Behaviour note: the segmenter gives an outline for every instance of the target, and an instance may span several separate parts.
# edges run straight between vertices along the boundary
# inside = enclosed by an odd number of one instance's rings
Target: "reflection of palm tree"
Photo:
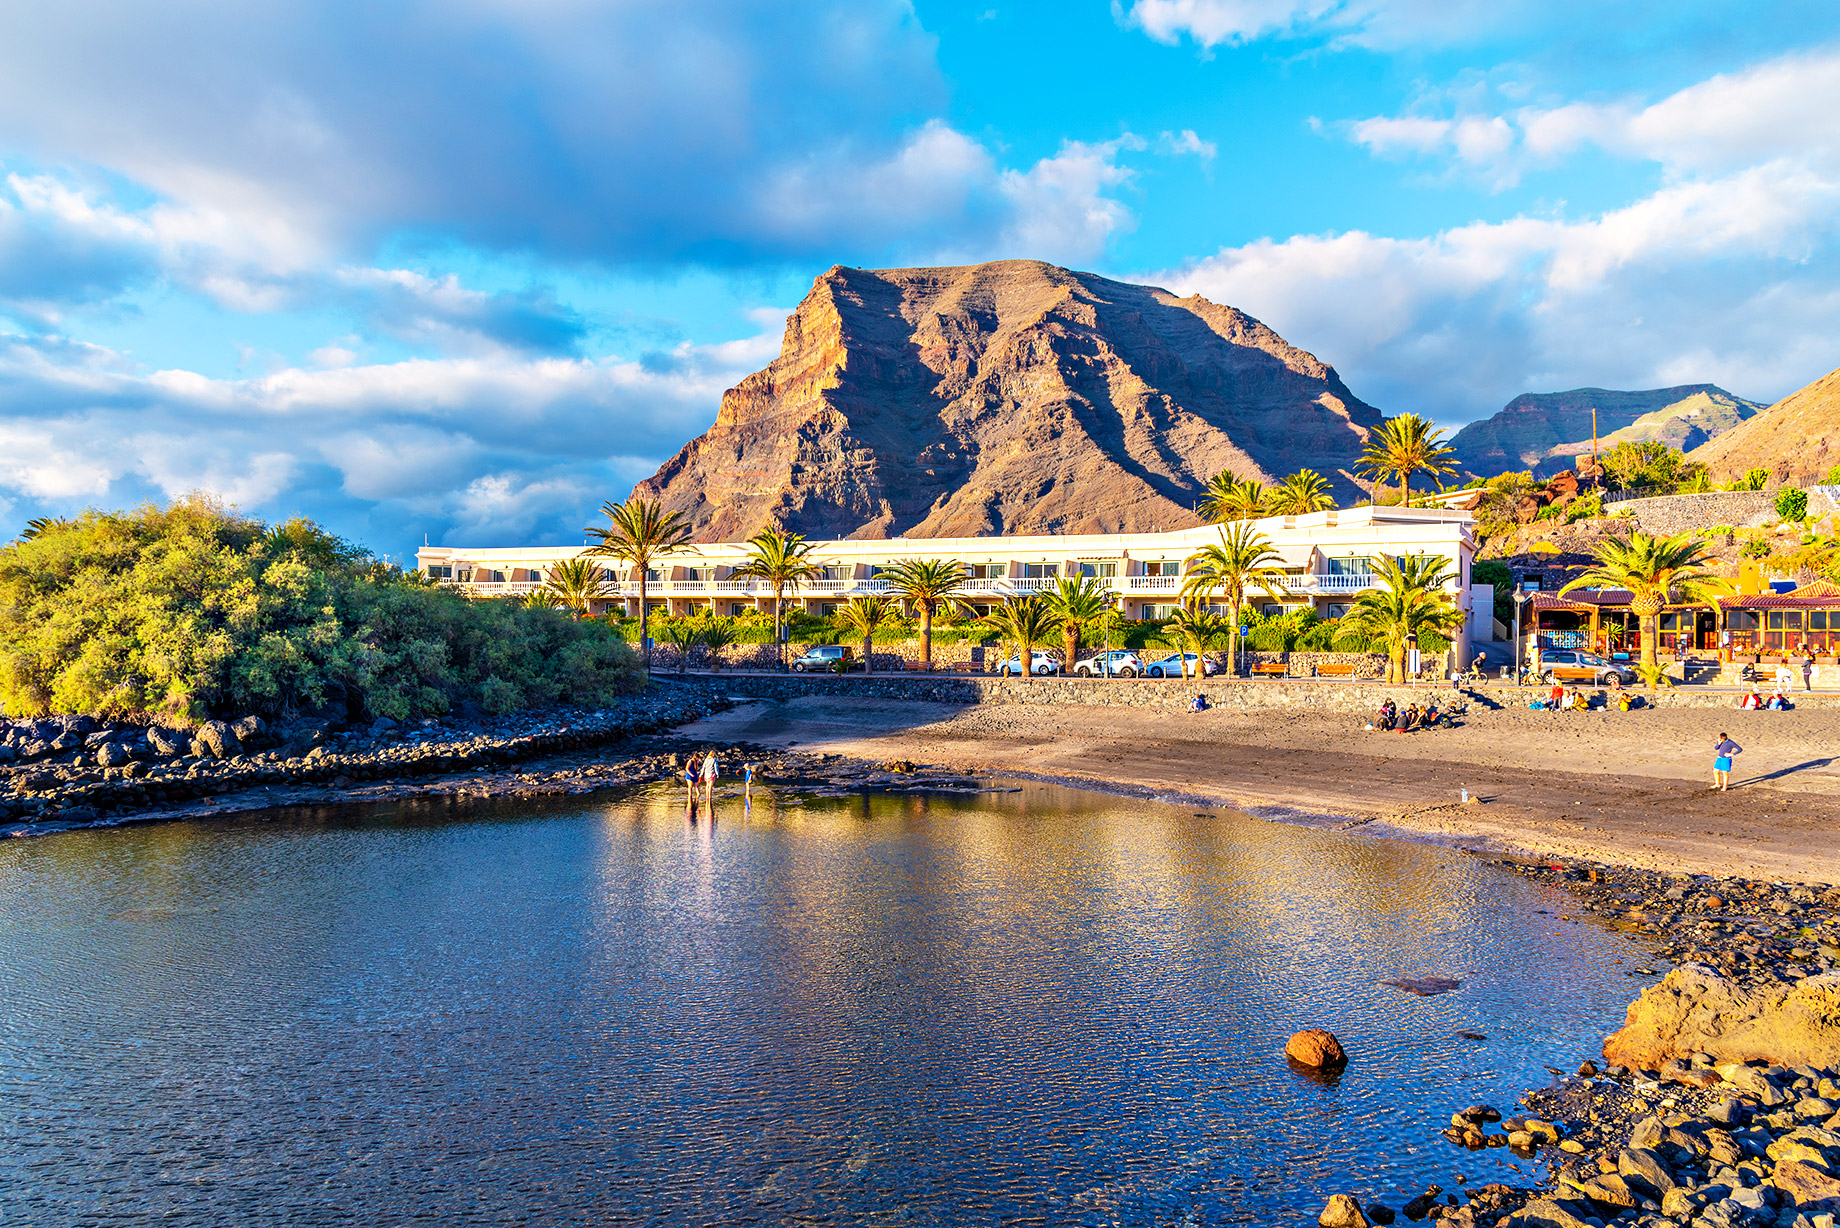
[[[1387,420],[1373,432],[1362,458],[1362,473],[1372,478],[1377,485],[1389,476],[1399,478],[1401,493],[1400,507],[1409,506],[1411,477],[1417,472],[1426,472],[1434,478],[1456,472],[1448,462],[1455,450],[1443,444],[1443,433],[1417,414],[1408,413]]]
[[[981,621],[996,631],[1006,644],[1017,644],[1022,676],[1032,678],[1032,654],[1036,646],[1051,639],[1056,627],[1056,621],[1043,600],[1037,596],[1008,598]]]
[[[1070,669],[1079,658],[1082,634],[1086,628],[1099,624],[1114,607],[1110,591],[1093,578],[1082,575],[1078,577],[1062,577],[1046,597],[1048,612],[1060,625],[1064,657],[1064,668]]]
[[[1561,595],[1582,587],[1627,589],[1632,595],[1630,610],[1638,616],[1643,665],[1656,669],[1657,617],[1667,604],[1709,603],[1715,595],[1732,591],[1730,584],[1704,571],[1705,546],[1688,532],[1664,538],[1634,531],[1627,541],[1607,537],[1594,548],[1595,564],[1559,589]]]
[[[1448,560],[1439,555],[1380,555],[1375,557],[1375,574],[1381,577],[1383,588],[1364,590],[1339,624],[1343,635],[1354,634],[1385,645],[1388,657],[1387,683],[1405,682],[1404,660],[1408,644],[1427,632],[1449,637],[1462,627],[1464,616],[1444,586],[1453,577],[1446,571]]]
[[[772,585],[773,593],[776,657],[783,668],[784,661],[782,606],[784,593],[789,586],[795,595],[799,584],[817,577],[821,569],[808,558],[816,545],[798,534],[791,534],[773,527],[749,539],[750,554],[742,566],[735,569],[733,575],[761,580]]]
[[[589,612],[591,600],[608,596],[612,593],[606,573],[592,560],[585,557],[560,561],[552,567],[543,590],[556,598],[557,603],[571,609],[578,620]]]
[[[1290,475],[1266,494],[1266,508],[1273,515],[1301,515],[1334,508],[1336,504],[1327,481],[1319,473],[1307,468]]]
[[[626,564],[636,577],[638,588],[641,645],[647,643],[649,612],[646,597],[649,571],[657,560],[685,549],[692,531],[681,513],[663,511],[661,501],[648,501],[633,497],[623,504],[604,503],[601,511],[610,520],[607,528],[588,527],[584,532],[600,540],[585,552],[588,556],[612,558]],[[651,665],[648,648],[645,663]]]
[[[1228,674],[1236,674],[1237,627],[1249,587],[1257,587],[1275,600],[1288,593],[1283,572],[1273,565],[1283,562],[1268,538],[1243,521],[1218,530],[1220,544],[1208,546],[1186,560],[1187,574],[1181,590],[1185,603],[1205,605],[1217,594],[1225,596],[1232,635],[1228,641]]]
[[[897,562],[877,573],[878,578],[888,581],[897,598],[912,605],[920,618],[922,668],[930,672],[932,661],[932,629],[936,613],[955,608],[960,602],[959,593],[965,578],[960,564],[955,561],[910,559]]]
[[[855,597],[838,609],[835,615],[838,625],[861,638],[865,677],[872,673],[873,638],[878,630],[892,620],[894,610],[889,600],[877,597]]]

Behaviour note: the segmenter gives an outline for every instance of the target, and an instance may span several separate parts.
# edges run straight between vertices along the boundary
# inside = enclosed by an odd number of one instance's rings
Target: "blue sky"
[[[0,52],[0,534],[35,516],[209,489],[264,517],[306,513],[388,555],[435,543],[563,542],[712,420],[721,392],[774,354],[784,316],[824,268],[1039,258],[1233,303],[1337,367],[1357,394],[1392,414],[1414,409],[1455,427],[1527,391],[1707,382],[1772,401],[1840,364],[1840,13],[1828,0],[1714,5],[1512,0],[1116,0],[1023,3],[460,0],[365,4],[188,0],[132,12],[92,0],[16,10]]]

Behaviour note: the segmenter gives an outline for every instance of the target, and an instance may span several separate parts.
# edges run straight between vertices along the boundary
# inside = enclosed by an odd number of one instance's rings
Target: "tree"
[[[21,542],[33,541],[50,532],[70,526],[72,522],[64,518],[36,517],[28,520],[24,529],[19,535],[17,540]]]
[[[735,643],[737,637],[733,619],[721,618],[712,618],[702,627],[702,642],[709,651],[711,672],[718,672],[721,667],[721,653],[723,649]]]
[[[1032,653],[1036,646],[1050,640],[1057,628],[1057,620],[1050,612],[1046,601],[1039,596],[1009,597],[982,621],[996,631],[1006,644],[1014,644],[1020,660],[1022,676],[1032,678]]]
[[[1672,488],[1680,482],[1686,459],[1680,451],[1659,440],[1623,440],[1601,457],[1600,465],[1610,485],[1617,489]]]
[[[835,615],[838,625],[861,638],[865,677],[873,672],[872,656],[875,633],[893,620],[897,612],[892,603],[886,599],[878,597],[856,597],[840,608]]]
[[[699,622],[691,619],[666,619],[661,628],[661,637],[679,650],[679,675],[686,673],[694,649],[703,642],[704,628]]]
[[[1063,576],[1046,596],[1048,612],[1059,623],[1065,660],[1064,668],[1070,669],[1079,657],[1082,634],[1087,627],[1099,624],[1115,606],[1110,590],[1090,576],[1068,577]]]
[[[648,574],[656,561],[685,549],[692,531],[681,513],[663,511],[661,501],[647,501],[632,496],[623,504],[604,503],[601,510],[610,522],[607,528],[589,527],[583,532],[599,540],[585,551],[586,556],[610,558],[627,565],[637,581],[641,645],[648,642],[649,611],[646,598]],[[650,666],[649,648],[644,661]]]
[[[1200,514],[1206,522],[1216,524],[1257,518],[1265,513],[1266,488],[1254,479],[1241,480],[1230,471],[1223,471],[1209,480],[1198,508]]]
[[[1808,507],[1808,496],[1806,491],[1793,487],[1785,487],[1777,493],[1774,506],[1779,519],[1786,521],[1801,521],[1807,517]]]
[[[1199,659],[1209,646],[1217,642],[1233,629],[1226,619],[1210,612],[1198,604],[1184,604],[1177,609],[1166,624],[1167,629],[1175,635],[1179,648],[1191,648],[1197,656],[1196,675],[1202,677],[1204,672]],[[1182,677],[1188,678],[1188,664],[1185,655],[1182,660]]]
[[[1289,476],[1267,493],[1265,500],[1266,509],[1273,515],[1301,515],[1334,508],[1336,504],[1327,481],[1315,471],[1307,468]]]
[[[1594,548],[1595,564],[1559,589],[1560,595],[1584,587],[1624,589],[1632,594],[1630,607],[1639,619],[1643,663],[1655,665],[1658,616],[1668,604],[1708,604],[1715,596],[1732,591],[1730,585],[1704,569],[1706,546],[1687,533],[1658,538],[1636,531],[1626,541],[1607,537]]]
[[[1185,603],[1208,604],[1217,593],[1225,597],[1231,623],[1236,629],[1249,587],[1257,587],[1275,600],[1288,593],[1281,569],[1282,559],[1266,536],[1243,521],[1218,530],[1221,543],[1207,547],[1186,559],[1187,573],[1181,591]],[[1236,643],[1228,641],[1228,673],[1236,673]]]
[[[1747,470],[1743,476],[1722,487],[1725,490],[1735,492],[1755,492],[1762,491],[1770,478],[1771,472],[1768,468],[1756,467]]]
[[[876,577],[888,581],[897,599],[912,605],[920,618],[922,667],[930,673],[932,662],[932,634],[934,617],[940,612],[954,610],[961,604],[958,595],[965,578],[961,565],[955,561],[931,560],[902,560],[878,572]]]
[[[776,658],[783,668],[784,658],[782,605],[785,591],[789,587],[796,594],[799,584],[817,577],[821,570],[809,557],[815,545],[799,534],[790,534],[773,527],[749,539],[750,555],[741,567],[734,570],[734,576],[758,579],[772,585]]]
[[[539,609],[563,609],[565,604],[557,594],[545,588],[540,588],[525,594],[523,598],[523,604],[526,608]]]
[[[583,557],[562,561],[553,566],[542,590],[556,598],[557,604],[572,610],[578,619],[587,616],[592,599],[614,595],[607,576],[593,559]]]
[[[1341,622],[1340,630],[1384,646],[1388,656],[1387,683],[1405,682],[1404,660],[1409,641],[1429,631],[1449,638],[1463,625],[1464,616],[1445,586],[1452,578],[1447,559],[1440,555],[1380,555],[1375,557],[1375,573],[1381,577],[1383,587],[1362,592]]]
[[[1425,472],[1434,478],[1456,472],[1449,462],[1455,451],[1443,443],[1444,433],[1416,414],[1409,413],[1387,420],[1371,434],[1368,445],[1362,456],[1362,474],[1372,478],[1377,486],[1389,476],[1399,478],[1402,506],[1409,506],[1411,477],[1416,473]]]

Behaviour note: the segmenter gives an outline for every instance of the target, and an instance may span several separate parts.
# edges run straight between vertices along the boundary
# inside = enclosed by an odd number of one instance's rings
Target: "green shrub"
[[[1771,552],[1771,545],[1763,536],[1754,534],[1746,538],[1741,547],[1740,553],[1744,558],[1760,559],[1768,556]]]
[[[1840,485],[1840,465],[1835,465],[1828,471],[1823,480],[1823,485]]]
[[[92,512],[0,549],[0,709],[13,716],[73,711],[115,717],[148,714],[181,721],[252,713],[275,716],[345,704],[353,716],[404,719],[439,714],[469,702],[495,713],[559,702],[596,704],[639,684],[635,658],[612,627],[510,600],[474,600],[422,577],[386,567],[305,519],[270,528],[195,497],[124,513]]]
[[[1778,492],[1774,507],[1779,518],[1788,521],[1800,521],[1806,518],[1808,507],[1807,491],[1792,487],[1785,487]]]
[[[1601,491],[1588,496],[1577,498],[1564,507],[1564,523],[1570,524],[1583,519],[1598,517],[1603,514],[1603,503]]]

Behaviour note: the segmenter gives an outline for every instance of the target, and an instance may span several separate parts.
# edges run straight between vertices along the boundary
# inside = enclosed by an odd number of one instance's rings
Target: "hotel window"
[[[830,618],[836,615],[838,607],[836,603],[820,603],[818,610],[820,618]]]
[[[982,617],[989,617],[993,610],[993,605],[986,603],[973,603],[970,607],[977,616]]]
[[[976,563],[966,565],[967,579],[997,579],[1004,578],[1007,573],[1007,565],[1002,563]]]
[[[1024,578],[1036,579],[1053,578],[1058,577],[1060,568],[1058,564],[1048,563],[1029,563],[1023,565],[1023,572]]]
[[[1145,618],[1152,620],[1161,620],[1173,617],[1179,607],[1173,604],[1146,604],[1144,608]]]
[[[1372,559],[1368,556],[1348,556],[1336,558],[1327,558],[1323,559],[1324,574],[1333,575],[1359,575],[1363,576],[1372,574]]]
[[[1145,574],[1148,576],[1173,577],[1180,575],[1180,562],[1172,560],[1159,560],[1146,563]]]
[[[691,567],[686,567],[684,571],[683,579],[687,581],[700,581],[704,578],[700,569]]]
[[[659,582],[664,578],[661,569],[654,568],[646,569],[645,576],[648,583],[655,583]]]
[[[1261,606],[1261,611],[1262,615],[1267,618],[1276,618],[1281,617],[1286,613],[1284,605],[1267,603]]]
[[[842,565],[825,565],[820,568],[822,580],[832,581],[850,578],[847,573],[852,569]]]
[[[453,579],[453,570],[452,566],[434,565],[430,564],[426,569],[427,573],[431,578],[442,579]]]
[[[1343,603],[1330,603],[1325,606],[1324,619],[1329,620],[1336,620],[1346,616],[1350,607]]]
[[[1079,564],[1079,574],[1084,577],[1091,578],[1115,578],[1118,573],[1118,563],[1113,560],[1103,562],[1087,562]]]

